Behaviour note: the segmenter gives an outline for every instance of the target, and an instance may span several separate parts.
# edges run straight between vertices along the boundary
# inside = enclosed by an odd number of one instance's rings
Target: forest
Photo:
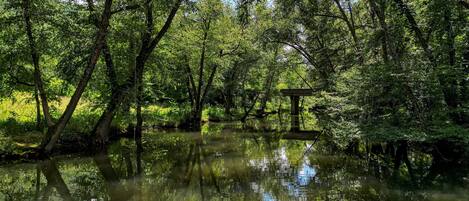
[[[319,200],[469,200],[469,83],[469,0],[0,0],[0,200]]]

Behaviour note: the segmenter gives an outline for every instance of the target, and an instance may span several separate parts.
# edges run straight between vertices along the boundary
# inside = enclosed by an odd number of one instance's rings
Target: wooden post
[[[300,130],[299,123],[299,96],[290,96],[291,102],[291,131],[296,132]]]
[[[283,96],[289,96],[291,100],[291,130],[292,132],[296,132],[300,131],[299,110],[299,97],[302,96],[312,96],[313,94],[313,90],[311,89],[282,89],[281,92]]]

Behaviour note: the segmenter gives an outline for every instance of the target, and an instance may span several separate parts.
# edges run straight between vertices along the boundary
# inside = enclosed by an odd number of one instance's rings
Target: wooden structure
[[[296,132],[300,131],[299,110],[299,97],[302,96],[312,96],[313,94],[313,90],[311,89],[282,89],[281,92],[283,96],[289,96],[291,101],[291,131]]]

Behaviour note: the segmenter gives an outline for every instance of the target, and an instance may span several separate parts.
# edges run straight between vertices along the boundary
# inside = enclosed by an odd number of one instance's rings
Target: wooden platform
[[[314,91],[315,90],[309,89],[283,89],[279,91],[281,92],[283,96],[312,96]]]

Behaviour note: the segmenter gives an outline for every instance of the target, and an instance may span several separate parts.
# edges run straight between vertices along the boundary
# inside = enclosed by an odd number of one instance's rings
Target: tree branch
[[[21,80],[17,77],[10,73],[10,77],[13,78],[14,82],[17,84],[26,85],[24,86],[34,87],[35,85],[36,84],[26,82]]]
[[[213,64],[212,71],[210,75],[207,83],[204,89],[201,101],[200,100],[201,104],[204,104],[206,95],[211,86],[215,75],[217,70],[218,65],[217,64]]]
[[[293,48],[305,58],[307,59],[309,63],[315,67],[317,67],[317,64],[313,61],[313,57],[307,52],[303,50],[304,48],[300,46],[300,47],[297,46],[293,44],[288,43],[288,42],[281,41],[275,40],[277,41],[270,41],[273,42],[283,44],[289,46]]]
[[[424,51],[426,56],[434,66],[435,64],[435,60],[433,56],[432,52],[428,44],[428,41],[424,38],[423,34],[411,12],[408,6],[401,0],[394,0],[395,2],[398,6],[402,14],[404,14],[408,21],[411,29],[414,33],[416,37],[419,44]]]
[[[176,4],[174,5],[169,14],[163,26],[158,33],[152,40],[150,43],[149,47],[148,47],[151,52],[157,45],[162,38],[169,29],[176,14],[181,4],[182,0],[177,0]]]

